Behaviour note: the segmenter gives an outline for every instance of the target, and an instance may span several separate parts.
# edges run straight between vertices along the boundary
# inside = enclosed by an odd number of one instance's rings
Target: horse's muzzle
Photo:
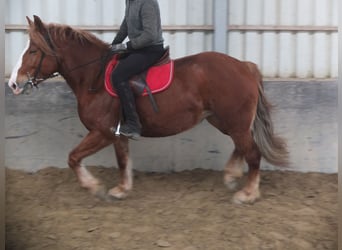
[[[9,84],[9,86],[12,90],[13,94],[18,95],[22,93],[24,89],[19,87],[17,83],[13,82]]]

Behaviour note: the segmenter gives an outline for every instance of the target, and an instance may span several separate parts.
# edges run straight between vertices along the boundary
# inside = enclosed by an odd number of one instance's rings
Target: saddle
[[[169,49],[167,46],[163,55],[154,65],[144,72],[138,75],[133,76],[129,79],[129,83],[133,91],[136,96],[144,96],[148,95],[155,111],[158,112],[157,106],[152,94],[160,92],[165,90],[169,87],[173,79],[174,63],[170,58]],[[108,93],[112,96],[117,98],[118,96],[115,90],[112,86],[111,81],[111,74],[120,59],[120,55],[116,53],[106,66],[105,75],[105,88]]]

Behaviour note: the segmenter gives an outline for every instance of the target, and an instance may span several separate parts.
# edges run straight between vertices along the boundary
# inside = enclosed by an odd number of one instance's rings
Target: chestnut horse
[[[160,111],[154,111],[148,97],[141,96],[136,98],[137,109],[142,125],[142,137],[162,137],[174,135],[193,127],[205,119],[224,134],[232,138],[235,148],[225,167],[223,180],[228,187],[233,188],[238,178],[242,177],[244,159],[248,165],[248,176],[245,186],[234,194],[233,201],[237,203],[252,203],[260,196],[259,189],[260,176],[259,169],[262,156],[273,165],[283,166],[288,164],[288,154],[285,141],[274,133],[270,112],[271,107],[264,94],[261,75],[255,64],[248,62],[242,62],[224,54],[213,52],[206,52],[174,60],[174,77],[169,89],[153,95]],[[77,147],[70,152],[67,164],[75,173],[82,187],[103,198],[124,198],[133,187],[132,165],[128,152],[128,137],[113,135],[108,128],[118,125],[120,114],[120,100],[112,97],[105,91],[103,71],[104,61],[110,50],[109,45],[88,32],[75,29],[65,25],[43,23],[39,17],[34,16],[34,21],[27,17],[29,28],[29,41],[11,75],[9,86],[16,95],[22,93],[28,84],[34,86],[58,72],[67,82],[77,99],[78,113],[81,121],[89,132]],[[101,183],[81,163],[82,159],[97,152],[110,144],[114,145],[120,176],[119,184],[107,192]]]

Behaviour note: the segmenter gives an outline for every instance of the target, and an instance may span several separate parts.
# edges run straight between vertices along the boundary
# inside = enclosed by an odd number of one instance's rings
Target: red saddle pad
[[[157,93],[162,91],[168,88],[172,82],[174,70],[174,61],[170,60],[168,63],[160,65],[154,66],[148,69],[146,76],[146,81],[152,93]],[[116,65],[118,61],[117,56],[114,56],[112,60],[107,64],[105,74],[105,87],[108,93],[112,96],[117,97],[117,95],[111,84],[111,74]],[[140,95],[144,96],[148,94],[146,90]]]

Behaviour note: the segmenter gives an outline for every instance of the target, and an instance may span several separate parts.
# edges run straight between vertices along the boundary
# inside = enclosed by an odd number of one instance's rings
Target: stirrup
[[[141,136],[139,132],[128,132],[128,131],[126,132],[121,130],[121,123],[119,122],[116,128],[114,126],[109,129],[112,134],[116,136],[118,136],[122,135],[134,140],[136,140]]]
[[[120,136],[120,132],[121,122],[119,121],[116,128],[113,126],[114,127],[110,127],[110,131],[113,135],[118,136]]]

